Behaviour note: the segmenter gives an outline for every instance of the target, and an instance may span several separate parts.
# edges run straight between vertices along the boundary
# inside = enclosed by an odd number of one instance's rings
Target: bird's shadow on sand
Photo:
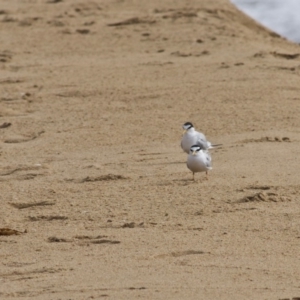
[[[176,186],[184,186],[192,184],[197,183],[197,181],[193,181],[193,179],[189,178],[183,178],[181,179],[174,179],[162,180],[158,182],[155,183],[155,185],[160,186],[171,186],[169,185]]]
[[[193,179],[185,178],[183,179],[174,179],[171,181],[176,182],[191,182],[191,183],[196,181],[193,181]]]
[[[178,161],[174,162],[167,162],[155,163],[152,165],[163,165],[178,164],[186,164],[186,162]]]

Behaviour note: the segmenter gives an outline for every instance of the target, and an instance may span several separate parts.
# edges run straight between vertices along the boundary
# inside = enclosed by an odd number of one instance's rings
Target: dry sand
[[[300,146],[300,48],[259,26],[236,10],[227,0],[142,1],[132,0],[86,1],[56,0],[2,0],[0,15],[1,40],[0,49],[0,159],[1,211],[0,228],[0,299],[9,299],[170,299],[288,299],[300,297],[300,206]],[[207,182],[204,174],[196,174],[197,181],[193,183],[191,173],[186,167],[186,155],[180,148],[181,124],[191,120],[197,129],[205,133],[211,142],[224,144],[222,148],[212,151],[213,169]]]

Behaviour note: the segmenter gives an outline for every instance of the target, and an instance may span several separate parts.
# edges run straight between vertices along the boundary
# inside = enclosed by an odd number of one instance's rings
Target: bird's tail
[[[212,144],[211,147],[213,148],[222,146],[224,144]]]
[[[208,149],[216,148],[221,146],[224,144],[213,144],[209,143],[209,145]]]

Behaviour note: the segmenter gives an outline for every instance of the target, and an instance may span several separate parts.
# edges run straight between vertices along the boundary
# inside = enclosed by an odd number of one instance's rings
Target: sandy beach
[[[300,171],[300,48],[259,25],[238,11],[228,0],[181,1],[89,0],[1,0],[0,15],[0,184],[1,188],[0,245],[0,299],[73,299],[231,299],[300,299]],[[207,181],[204,173],[197,173],[195,183],[186,165],[187,156],[180,147],[183,122],[191,121],[212,143],[223,144],[220,148],[211,150],[213,168]]]

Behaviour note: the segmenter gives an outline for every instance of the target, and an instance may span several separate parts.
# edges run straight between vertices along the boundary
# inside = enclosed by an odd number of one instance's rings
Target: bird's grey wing
[[[206,156],[206,162],[205,163],[208,168],[211,168],[211,156],[209,152],[207,151],[205,152]]]
[[[211,156],[208,150],[206,152],[205,150],[206,158],[207,160],[211,161]]]
[[[197,144],[203,148],[205,150],[209,148],[208,142],[207,141],[205,135],[199,132],[198,131],[197,138]]]

